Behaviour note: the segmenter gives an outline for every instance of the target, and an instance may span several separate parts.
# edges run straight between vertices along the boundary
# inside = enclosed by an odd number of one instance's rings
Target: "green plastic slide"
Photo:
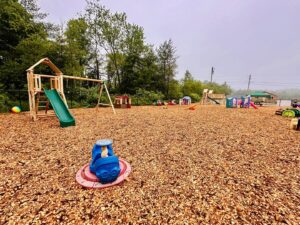
[[[60,126],[62,127],[75,126],[75,120],[61,97],[57,91],[58,90],[52,89],[54,90],[48,90],[44,89],[45,93],[51,104],[54,110],[56,115],[60,122]]]

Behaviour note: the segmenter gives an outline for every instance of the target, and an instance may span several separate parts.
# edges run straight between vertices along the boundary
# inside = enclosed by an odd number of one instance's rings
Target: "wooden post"
[[[35,85],[34,75],[32,70],[28,70],[30,71],[27,71],[28,81],[28,92],[29,96],[30,110],[30,115],[33,120],[36,121],[37,119],[36,107],[35,102],[35,92],[34,83]]]
[[[65,104],[67,108],[69,108],[67,102],[64,92],[63,81],[63,74],[61,73],[62,74],[58,74],[58,77],[59,81],[58,81],[60,88],[60,94],[62,97]]]
[[[103,83],[105,89],[109,99],[112,109],[114,113],[115,115],[116,113],[114,107],[114,106],[110,97],[110,95],[107,88],[105,83]]]
[[[27,71],[27,82],[28,90],[29,106],[30,112],[30,116],[33,120],[33,110],[32,101],[31,86],[31,72],[29,71]]]
[[[99,104],[100,106],[101,99],[103,88],[103,84],[99,83],[100,88],[99,89],[99,93],[98,102],[96,107],[98,110]]]

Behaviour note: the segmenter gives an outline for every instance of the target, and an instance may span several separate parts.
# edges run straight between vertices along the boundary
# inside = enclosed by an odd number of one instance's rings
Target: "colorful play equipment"
[[[300,100],[298,99],[292,99],[291,101],[291,105],[294,109],[295,108],[299,107],[300,109]]]
[[[205,89],[203,91],[201,102],[201,104],[206,105],[212,104],[223,105],[225,104],[226,97],[225,94],[215,94],[214,95],[213,90]]]
[[[254,109],[258,109],[256,105],[251,101],[251,97],[250,96],[244,97],[246,96],[241,96],[241,99],[236,98],[238,97],[226,98],[226,108],[239,108],[237,107],[244,108],[248,108],[253,107]]]
[[[90,163],[85,165],[77,172],[76,177],[76,181],[81,185],[87,188],[103,188],[115,185],[120,183],[125,180],[125,178],[129,175],[131,171],[131,167],[129,163],[122,159],[120,159],[116,156],[114,154],[112,146],[112,140],[108,139],[104,139],[102,140],[98,140],[94,146],[92,152],[92,159]]]
[[[15,106],[11,108],[11,112],[16,113],[20,113],[21,112],[21,108],[19,106]]]
[[[244,97],[246,96],[241,96],[241,98],[238,102],[238,103],[241,109],[242,108],[249,108],[250,106],[251,101],[251,97],[250,96]]]
[[[64,79],[70,79],[88,81],[95,82],[99,84],[99,93],[97,107],[101,105],[107,105],[111,106],[114,113],[115,113],[114,107],[111,100],[108,90],[104,81],[96,79],[84,78],[84,77],[64,75],[48,58],[43,58],[29,68],[27,70],[27,79],[29,100],[30,116],[35,122],[39,117],[49,116],[52,114],[48,114],[49,104],[51,104],[58,119],[59,119],[61,127],[71,126],[75,125],[75,120],[68,108],[67,101],[65,97],[64,91],[64,87],[63,83]],[[34,68],[41,64],[48,65],[55,75],[34,74]],[[103,90],[104,87],[110,102],[110,104],[102,104],[100,101]],[[50,79],[50,90],[43,89],[42,79]],[[45,109],[45,113],[42,114],[39,109]]]
[[[179,105],[190,105],[191,103],[191,97],[189,96],[185,96],[179,100]]]
[[[118,96],[115,98],[114,105],[115,108],[131,108],[131,99],[129,97],[124,95],[125,96]]]

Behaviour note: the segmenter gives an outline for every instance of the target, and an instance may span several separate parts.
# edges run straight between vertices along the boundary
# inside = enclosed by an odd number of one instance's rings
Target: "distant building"
[[[272,93],[264,91],[255,91],[250,94],[251,98],[252,101],[256,104],[262,105],[263,104],[276,104],[277,102],[278,96]]]

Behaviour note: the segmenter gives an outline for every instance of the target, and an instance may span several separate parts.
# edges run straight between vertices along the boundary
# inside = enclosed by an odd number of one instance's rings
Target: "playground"
[[[300,220],[300,159],[299,132],[289,128],[290,119],[274,115],[276,107],[227,109],[223,106],[209,105],[198,105],[195,110],[186,110],[187,106],[176,105],[166,108],[154,106],[133,107],[129,109],[116,109],[115,115],[111,108],[85,109],[70,109],[77,125],[64,128],[60,128],[60,121],[55,117],[42,117],[35,121],[30,120],[29,112],[0,114],[0,224],[13,223],[21,224],[38,223],[109,224],[144,223],[195,224],[200,223],[269,224],[271,220],[276,224],[297,224]],[[103,189],[85,189],[76,182],[75,175],[82,166],[91,160],[91,153],[95,140],[112,138],[115,154],[130,163],[132,171],[126,180],[118,185]]]

